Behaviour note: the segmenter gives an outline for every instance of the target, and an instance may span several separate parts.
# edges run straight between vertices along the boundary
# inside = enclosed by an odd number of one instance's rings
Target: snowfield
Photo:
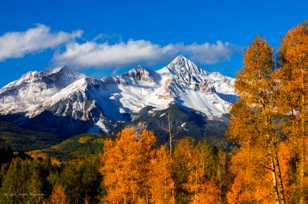
[[[49,71],[41,72],[28,72],[19,79],[8,84],[0,90],[0,115],[23,114],[27,117],[33,118],[46,111],[51,112],[55,115],[61,117],[70,117],[77,120],[86,121],[92,121],[94,130],[96,127],[107,133],[110,121],[118,121],[127,120],[127,115],[137,114],[142,109],[146,107],[154,107],[155,110],[164,110],[174,103],[189,109],[205,114],[208,119],[219,119],[224,120],[223,116],[228,112],[233,98],[238,97],[234,91],[234,79],[223,75],[217,72],[210,73],[200,68],[188,59],[182,56],[178,56],[166,66],[156,71],[152,71],[139,66],[122,75],[109,77],[101,79],[92,78],[87,76],[67,67],[58,67]]]

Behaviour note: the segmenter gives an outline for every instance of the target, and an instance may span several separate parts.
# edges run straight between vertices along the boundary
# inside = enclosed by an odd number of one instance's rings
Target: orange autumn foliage
[[[306,187],[307,163],[307,142],[307,102],[305,101],[308,97],[308,28],[307,23],[303,23],[290,30],[283,39],[279,52],[281,67],[273,72],[274,63],[271,48],[258,36],[245,53],[244,62],[244,67],[239,73],[235,83],[235,87],[240,96],[240,100],[233,105],[231,112],[231,119],[226,136],[241,146],[233,155],[231,165],[231,171],[234,175],[234,181],[227,196],[230,203],[252,202],[269,203],[305,203],[304,191]],[[260,185],[260,179],[265,185]]]
[[[238,143],[240,146],[239,150],[233,154],[231,170],[235,176],[233,183],[227,197],[229,203],[253,202],[264,203],[268,203],[275,202],[284,203],[285,199],[284,182],[281,173],[280,159],[277,153],[277,146],[282,141],[275,125],[275,104],[273,100],[275,93],[275,89],[271,80],[271,76],[274,63],[272,50],[266,42],[258,36],[246,51],[244,58],[244,66],[238,75],[235,83],[235,87],[240,96],[240,100],[233,105],[231,112],[231,121],[226,135],[230,139]]]
[[[307,176],[308,170],[305,165],[307,158],[307,153],[305,141],[307,137],[308,103],[307,104],[308,94],[308,27],[306,22],[290,29],[283,39],[280,49],[279,49],[281,68],[276,71],[274,75],[278,89],[277,110],[287,118],[286,123],[282,128],[290,141],[289,145],[293,153],[294,158],[298,157],[296,169],[298,184],[294,191],[295,193],[297,188],[300,191],[298,203],[304,204],[304,189],[308,187],[305,181]]]
[[[256,147],[253,150],[252,147],[246,146],[248,147],[241,148],[237,151],[233,153],[230,169],[232,174],[236,175],[233,183],[230,190],[227,195],[228,203],[233,204],[249,202],[264,203],[273,203],[275,197],[272,186],[272,174],[270,168],[264,159],[264,154],[266,154]]]
[[[103,199],[104,203],[174,203],[174,184],[171,175],[171,169],[172,161],[165,146],[157,149],[155,145],[155,136],[151,131],[144,130],[138,134],[135,129],[125,129],[119,133],[116,141],[108,140],[105,142],[103,154],[101,156],[101,161],[103,165],[100,171],[104,177],[102,184],[102,186],[106,189],[107,193]]]
[[[217,204],[221,203],[218,196],[220,192],[219,191],[217,187],[211,182],[208,182],[201,185],[199,191],[192,199],[190,203],[195,204]]]
[[[174,194],[175,187],[174,182],[172,178],[172,165],[173,163],[168,151],[166,147],[165,146],[161,146],[155,153],[154,157],[151,159],[150,164],[150,170],[149,183],[151,196],[153,203],[160,204],[171,204],[175,203],[175,199]]]
[[[147,163],[149,160],[152,153],[151,150],[155,142],[155,138],[153,134],[147,131],[143,131],[139,136],[134,129],[125,129],[119,133],[118,137],[115,141],[107,140],[104,145],[104,152],[101,157],[101,159],[103,166],[100,171],[104,176],[103,185],[107,192],[106,196],[104,198],[104,202],[109,203],[132,203],[139,202],[147,195],[147,189],[145,180],[148,169]]]
[[[58,184],[56,184],[53,188],[51,196],[50,196],[49,200],[44,201],[43,203],[46,204],[66,204],[67,202],[67,200],[66,195],[62,186]]]
[[[206,175],[206,167],[204,159],[202,156],[202,150],[198,149],[192,142],[191,140],[187,139],[181,139],[177,144],[175,150],[175,159],[178,161],[175,167],[175,171],[182,173],[176,177],[183,182],[178,183],[178,188],[182,189],[184,195],[186,191],[189,196],[189,203],[197,204],[198,203],[207,203],[211,204],[220,203],[219,196],[219,191],[215,185],[211,181],[207,180]]]
[[[260,100],[265,99],[266,101],[268,92],[266,90],[268,87],[268,82],[267,80],[270,76],[272,72],[274,62],[273,59],[273,51],[266,42],[266,41],[259,37],[257,37],[250,46],[245,53],[244,58],[244,62],[243,60],[244,65],[243,69],[238,73],[235,83],[235,88],[241,99],[246,101],[247,103],[252,104],[260,103]]]

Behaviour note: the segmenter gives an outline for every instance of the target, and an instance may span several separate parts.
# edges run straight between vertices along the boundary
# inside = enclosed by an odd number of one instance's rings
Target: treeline
[[[0,159],[1,170],[0,175],[1,186],[0,191],[0,203],[7,204],[23,203],[36,204],[40,203],[49,204],[82,203],[220,203],[225,202],[226,193],[231,181],[227,169],[227,165],[230,158],[224,149],[211,145],[206,140],[200,141],[195,141],[189,137],[176,141],[171,152],[166,145],[159,145],[155,135],[151,132],[146,130],[137,133],[135,129],[124,129],[117,136],[115,140],[105,139],[103,151],[98,155],[86,158],[61,161],[49,158],[33,158],[23,153],[14,154],[10,149],[0,149],[3,153]]]
[[[298,204],[308,203],[308,161],[307,154],[308,138],[307,125],[308,109],[307,104],[308,84],[308,29],[307,24],[303,23],[290,30],[283,39],[277,55],[264,39],[257,37],[245,52],[243,66],[236,79],[235,87],[240,99],[231,107],[229,127],[225,135],[229,142],[228,148],[211,144],[205,140],[198,141],[188,138],[175,140],[170,133],[170,144],[165,145],[156,140],[155,134],[147,130],[123,129],[114,139],[105,139],[101,153],[66,161],[59,161],[52,158],[33,158],[23,153],[14,153],[8,148],[0,149],[0,203],[62,204],[69,203],[98,203],[133,204],[137,203],[162,204],[182,203],[205,204],[217,204],[221,203],[236,204],[270,203],[285,204],[291,203]]]

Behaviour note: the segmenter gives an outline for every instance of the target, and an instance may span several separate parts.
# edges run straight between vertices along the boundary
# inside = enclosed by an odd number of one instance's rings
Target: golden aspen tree
[[[175,199],[174,195],[175,185],[172,176],[172,159],[166,147],[165,146],[161,146],[155,153],[150,163],[150,169],[149,184],[151,196],[151,199],[154,204],[173,204],[175,203]]]
[[[150,197],[151,197],[149,189],[150,189],[148,182],[149,176],[152,170],[150,167],[150,162],[152,159],[153,155],[156,150],[155,141],[156,143],[156,137],[153,133],[153,132],[146,130],[144,130],[139,134],[138,141],[140,145],[140,150],[138,155],[140,156],[140,160],[138,160],[137,167],[138,165],[142,178],[140,184],[142,189],[141,193],[139,197],[144,199],[143,200],[147,203],[149,203]]]
[[[189,156],[190,152],[193,147],[192,141],[189,139],[185,138],[177,141],[177,142],[174,149],[174,158],[173,171],[176,190],[176,203],[188,203],[189,199],[189,195],[186,188],[184,188],[185,183],[187,182],[187,178],[189,173],[189,169],[187,165],[189,161]]]
[[[145,130],[138,134],[136,133],[135,129],[125,129],[119,133],[117,138],[115,141],[109,140],[106,141],[104,147],[104,151],[101,156],[102,167],[100,170],[104,178],[102,184],[107,191],[106,195],[103,199],[104,203],[140,203],[149,201],[150,195],[147,180],[149,172],[149,164],[154,148],[155,138],[154,134],[146,130]]]
[[[293,154],[292,156],[293,149],[288,146],[290,145],[289,142],[284,142],[279,144],[278,151],[279,160],[281,163],[281,173],[282,175],[285,188],[286,203],[292,203],[292,196],[291,196],[294,190],[294,185],[292,184],[292,180],[295,178],[291,178],[295,175],[292,175],[292,167],[291,163],[293,158],[292,159]]]
[[[175,164],[175,171],[179,198],[179,202],[187,202],[196,204],[201,202],[202,203],[220,203],[219,196],[219,191],[215,185],[211,181],[207,180],[206,175],[207,170],[204,165],[205,161],[203,160],[202,153],[193,143],[190,139],[181,139],[176,145],[174,156],[176,161]]]
[[[191,203],[196,203],[198,195],[203,193],[204,187],[205,187],[203,178],[205,174],[203,167],[202,169],[201,159],[198,151],[193,147],[187,155],[187,161],[188,175],[187,180],[184,186],[184,187],[192,196]]]
[[[305,96],[307,100],[308,90],[307,80],[308,60],[308,28],[307,23],[303,23],[290,30],[284,37],[279,51],[281,63],[281,67],[275,74],[276,80],[279,87],[279,92],[280,96],[277,108],[281,113],[288,116],[288,120],[284,130],[289,140],[291,140],[296,148],[296,153],[298,156],[298,167],[297,169],[300,194],[298,203],[303,204],[305,201],[304,194],[305,182],[305,166],[306,154],[305,141],[307,136],[307,132],[305,132],[305,126],[307,126],[307,114],[306,116],[306,125],[305,122],[305,112],[307,113],[307,101],[305,101]]]
[[[240,98],[246,101],[251,104],[256,104],[261,103],[260,101],[266,93],[267,85],[266,81],[270,76],[272,72],[274,62],[273,57],[272,50],[266,42],[266,41],[259,37],[256,37],[252,44],[250,46],[245,53],[244,60],[244,66],[242,70],[238,74],[236,78],[235,87],[236,91],[240,96]]]
[[[217,204],[221,203],[218,196],[219,192],[218,188],[211,182],[207,182],[199,186],[199,192],[195,194],[190,202],[190,203],[195,204]]]
[[[247,146],[251,145],[253,141],[257,141],[259,139],[258,134],[259,136],[259,128],[256,128],[257,121],[257,117],[254,113],[253,111],[247,104],[244,100],[239,99],[238,101],[233,104],[231,109],[230,112],[231,117],[228,128],[226,134],[227,138],[236,143],[241,145],[242,146]]]
[[[65,204],[67,203],[67,199],[66,195],[62,186],[58,184],[56,184],[53,188],[52,193],[49,200],[42,203],[51,204]]]
[[[264,40],[259,37],[257,37],[246,51],[244,58],[244,67],[237,76],[235,83],[235,88],[241,99],[232,107],[231,114],[231,119],[227,135],[228,138],[236,141],[240,146],[240,151],[244,151],[248,153],[248,160],[242,160],[248,167],[242,172],[236,172],[237,176],[243,177],[242,173],[246,174],[255,172],[244,172],[248,170],[254,171],[261,168],[272,173],[272,186],[271,190],[276,193],[276,203],[285,203],[285,196],[282,178],[281,175],[281,168],[279,165],[279,159],[277,153],[277,145],[280,141],[280,136],[276,132],[273,126],[274,122],[273,120],[274,116],[273,89],[271,76],[274,65],[272,49],[269,46]],[[260,156],[265,163],[253,162],[256,156]],[[246,198],[256,199],[254,195],[251,195]],[[241,181],[241,179],[235,178],[235,181]],[[260,165],[256,169],[254,165]],[[239,185],[235,183],[234,185]],[[258,186],[256,183],[254,185]]]
[[[227,199],[228,203],[232,204],[245,203],[272,203],[276,198],[273,188],[271,169],[263,168],[268,165],[264,157],[265,152],[263,152],[264,148],[259,148],[256,146],[244,146],[233,152],[233,156],[231,162],[231,173],[235,175],[235,177],[231,188],[227,194]]]

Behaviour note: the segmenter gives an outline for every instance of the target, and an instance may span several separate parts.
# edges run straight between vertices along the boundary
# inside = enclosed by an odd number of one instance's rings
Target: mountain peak
[[[69,83],[85,77],[85,75],[81,73],[74,69],[67,66],[61,66],[52,69],[44,73],[44,76],[50,79],[58,81],[61,81],[63,85],[67,85],[67,81]]]
[[[173,64],[178,63],[182,63],[186,61],[187,62],[191,62],[191,60],[186,57],[182,55],[179,55],[175,57],[171,62]]]
[[[156,79],[156,73],[140,65],[139,65],[134,68],[131,69],[126,73],[121,76],[127,79],[131,79],[139,81],[143,81],[154,82]]]
[[[55,67],[49,70],[48,72],[51,73],[56,73],[64,71],[70,69],[66,66],[58,66],[60,67]]]
[[[167,76],[172,79],[174,85],[175,84],[182,89],[186,87],[194,87],[195,85],[205,81],[207,77],[206,78],[207,74],[204,70],[201,69],[189,59],[181,55],[175,57],[168,65],[160,70],[158,70],[158,73]]]
[[[189,59],[182,55],[180,55],[176,57],[167,65],[167,67],[171,73],[178,74],[188,73],[193,74],[201,74],[203,71],[201,69],[200,70],[196,64],[195,64]]]
[[[150,72],[148,69],[140,65],[137,65],[137,66],[129,70],[128,73],[137,72]]]
[[[58,67],[53,68],[46,72],[47,75],[71,75],[71,76],[73,75],[78,76],[83,75],[74,69],[67,66],[60,66]]]

